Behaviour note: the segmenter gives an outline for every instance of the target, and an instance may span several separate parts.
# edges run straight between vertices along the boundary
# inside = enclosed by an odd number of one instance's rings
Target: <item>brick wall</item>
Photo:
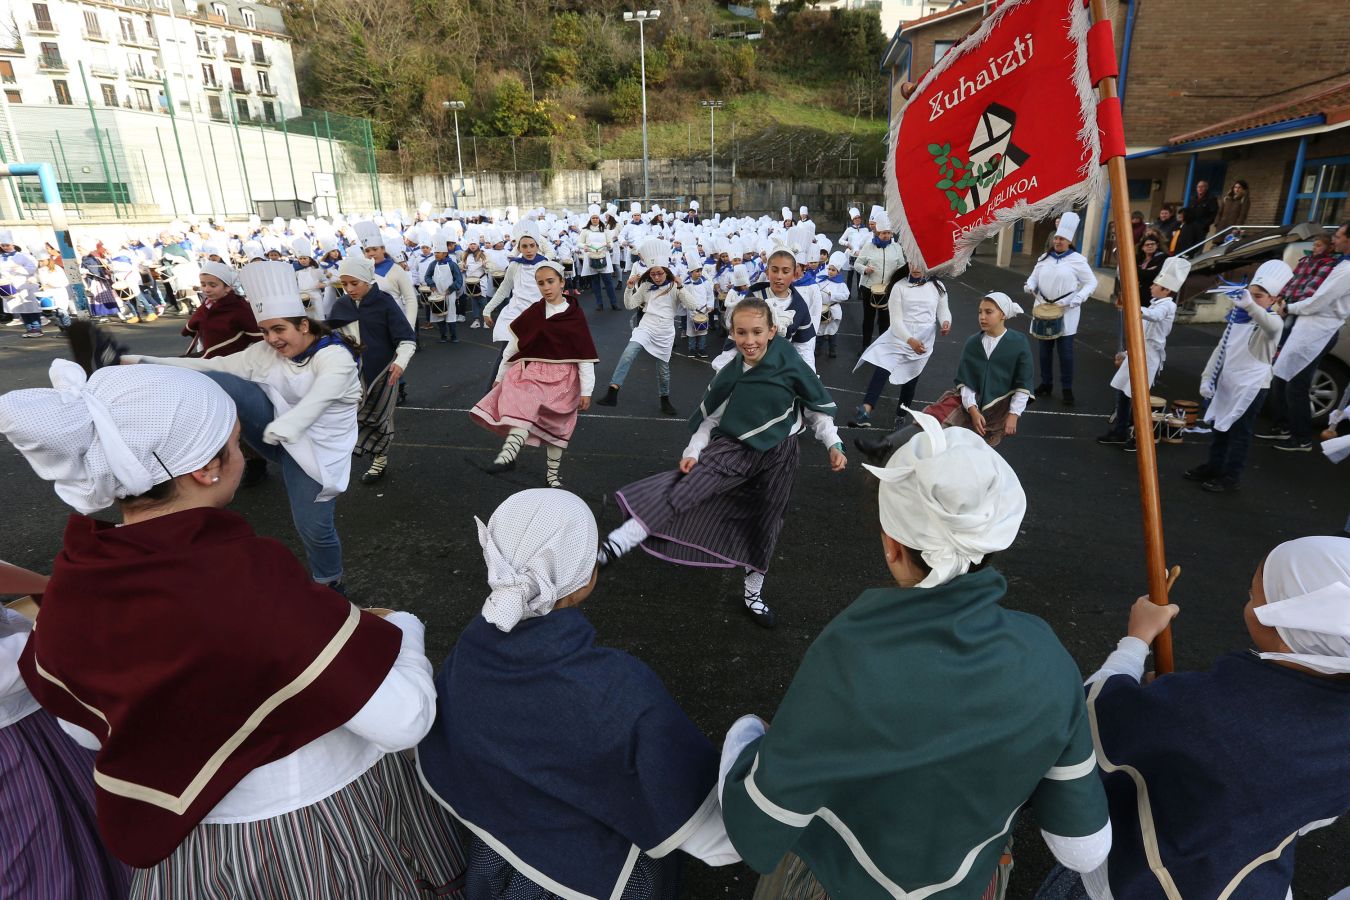
[[[1124,111],[1127,138],[1131,146],[1158,145],[1177,135],[1279,102],[1279,94],[1345,70],[1350,54],[1350,26],[1334,4],[1311,0],[1138,0]],[[1116,25],[1117,43],[1123,39],[1123,25]]]
[[[1282,219],[1295,159],[1297,142],[1294,138],[1236,148],[1223,153],[1228,162],[1226,181],[1228,185],[1238,178],[1249,182],[1251,193],[1251,207],[1248,221],[1254,224],[1278,224]],[[1344,130],[1319,136],[1310,140],[1307,154],[1309,159],[1350,154],[1350,132]]]

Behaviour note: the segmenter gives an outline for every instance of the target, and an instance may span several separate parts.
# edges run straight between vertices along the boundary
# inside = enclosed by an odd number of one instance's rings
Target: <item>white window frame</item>
[[[257,28],[256,15],[251,9],[241,8],[240,13],[244,27],[256,30]]]

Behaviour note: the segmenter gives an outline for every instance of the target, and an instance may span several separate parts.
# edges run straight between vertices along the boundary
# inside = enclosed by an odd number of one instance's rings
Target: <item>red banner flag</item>
[[[1015,219],[1040,219],[1086,201],[1100,190],[1101,181],[1095,96],[1088,64],[1088,32],[1091,18],[1082,0],[1005,0],[972,34],[950,49],[921,81],[892,124],[887,182],[887,208],[908,262],[921,271],[956,274],[965,268],[977,244]]]

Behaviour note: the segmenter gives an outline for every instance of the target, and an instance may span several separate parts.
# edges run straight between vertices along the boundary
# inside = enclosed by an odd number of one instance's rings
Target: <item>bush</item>
[[[635,79],[625,79],[616,86],[612,94],[610,108],[612,121],[625,124],[632,124],[641,120],[642,110],[642,90],[640,82]]]

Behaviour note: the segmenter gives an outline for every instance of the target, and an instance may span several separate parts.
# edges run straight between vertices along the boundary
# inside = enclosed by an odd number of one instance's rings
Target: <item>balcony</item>
[[[117,66],[107,63],[93,63],[88,66],[90,74],[96,77],[109,78],[118,78],[120,71]]]
[[[241,63],[245,61],[245,57],[239,50],[226,46],[223,52],[223,58],[228,61]]]
[[[241,82],[236,82],[231,84],[231,92],[238,94],[248,94],[252,92],[252,88],[246,84]]]
[[[57,55],[42,54],[38,60],[38,68],[43,71],[54,72],[67,72],[69,69],[68,65]]]
[[[159,44],[157,38],[150,36],[145,36],[134,34],[122,34],[121,39],[121,45],[154,50],[159,50]]]
[[[272,58],[266,54],[259,54],[255,52],[250,60],[256,67],[270,67],[273,62]]]
[[[222,91],[224,86],[217,82],[209,82],[203,81],[203,89],[209,91]]]
[[[29,20],[27,29],[29,33],[37,35],[55,35],[59,33],[57,28],[52,20],[39,20],[35,21]]]
[[[270,86],[267,87],[259,86],[256,91],[257,95],[264,97],[274,98],[277,96],[277,92],[275,88]]]
[[[127,79],[133,81],[155,83],[157,84],[162,82],[162,75],[159,69],[142,70],[140,69],[129,69],[126,73]]]
[[[106,43],[110,41],[110,36],[104,34],[100,31],[92,30],[86,28],[81,30],[81,35],[84,40],[89,41]]]

